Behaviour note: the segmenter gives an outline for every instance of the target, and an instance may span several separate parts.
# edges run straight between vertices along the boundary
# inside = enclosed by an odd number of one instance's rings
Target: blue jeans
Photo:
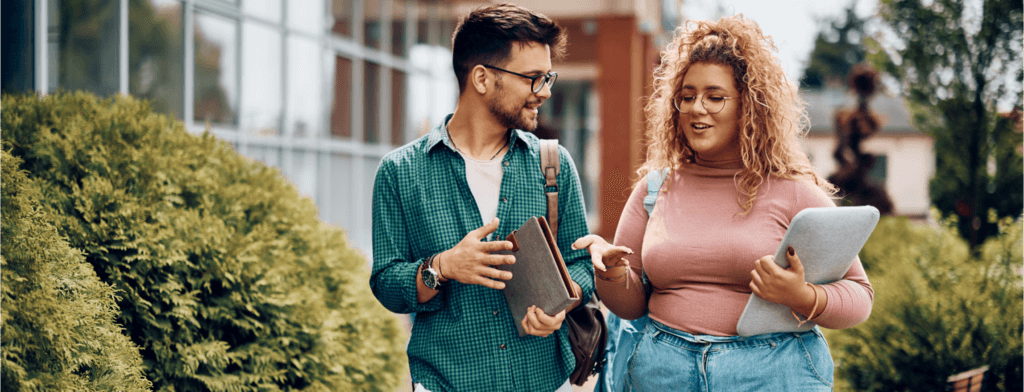
[[[725,337],[706,335],[694,335],[668,327],[651,319],[629,362],[629,371],[626,377],[627,390],[640,392],[675,391],[831,391],[833,383],[833,362],[826,341],[818,329],[800,333],[775,333],[748,337],[736,336]]]

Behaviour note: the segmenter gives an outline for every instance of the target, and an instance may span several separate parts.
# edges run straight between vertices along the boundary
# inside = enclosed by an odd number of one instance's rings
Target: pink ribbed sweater
[[[649,222],[642,201],[647,192],[645,180],[635,187],[620,218],[614,243],[634,249],[634,255],[627,257],[631,265],[630,278],[632,291],[624,285],[597,280],[600,297],[613,312],[628,318],[642,308],[642,293],[635,290],[641,268],[645,268],[654,290],[649,302],[650,317],[671,327],[697,335],[736,336],[736,324],[751,293],[749,285],[755,260],[774,253],[793,217],[804,208],[834,206],[833,202],[813,183],[766,177],[749,214],[741,215],[742,209],[737,202],[738,190],[734,178],[739,169],[723,169],[687,164],[666,179]],[[815,320],[821,326],[834,329],[850,327],[866,319],[871,310],[873,291],[858,258],[842,280],[823,286],[828,297],[828,305]]]

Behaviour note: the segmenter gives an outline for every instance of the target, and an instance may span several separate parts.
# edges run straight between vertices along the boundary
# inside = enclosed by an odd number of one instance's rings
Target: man
[[[374,294],[387,309],[399,313],[417,313],[407,351],[416,391],[572,391],[567,379],[575,364],[563,323],[565,310],[551,316],[532,306],[523,320],[514,320],[501,290],[512,273],[493,266],[515,263],[515,256],[490,254],[494,251],[512,249],[505,237],[532,216],[546,216],[547,209],[538,138],[529,132],[537,127],[538,108],[551,94],[550,89],[557,75],[551,71],[551,54],[561,55],[565,40],[563,30],[546,17],[512,5],[502,4],[474,11],[456,29],[453,45],[453,64],[460,89],[456,111],[425,136],[386,155],[376,175],[373,198],[373,268],[370,284]],[[570,248],[573,240],[588,234],[578,177],[572,160],[564,148],[559,148],[560,162],[557,242],[575,285],[583,294],[582,300],[568,309],[589,301],[593,288],[593,274],[587,253]],[[515,323],[521,323],[529,335],[520,338]]]

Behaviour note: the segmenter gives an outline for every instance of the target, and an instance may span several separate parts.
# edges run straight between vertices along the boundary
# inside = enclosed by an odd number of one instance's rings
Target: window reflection
[[[259,24],[247,22],[243,25],[242,97],[241,118],[242,126],[251,134],[262,136],[275,136],[279,134],[280,119],[282,114],[282,60],[282,39],[279,31]]]
[[[331,135],[340,138],[351,138],[352,134],[351,120],[352,112],[351,104],[352,90],[352,60],[342,57],[336,57],[334,63],[334,81],[333,100],[331,118]]]
[[[179,120],[183,118],[183,72],[182,7],[180,2],[172,0],[151,0],[144,2],[129,2],[129,93],[136,97],[150,100],[153,111],[166,113]]]
[[[319,118],[321,110],[320,98],[321,84],[318,66],[319,51],[316,41],[292,35],[288,40],[287,71],[288,75],[287,84],[288,88],[287,95],[287,111],[286,130],[296,137],[307,137],[319,134],[320,124]]]
[[[119,47],[119,2],[112,0],[54,0],[49,2],[48,36],[50,72],[50,90],[55,91],[58,87],[70,90],[86,90],[99,95],[108,95],[119,92],[120,78],[118,65]]]
[[[320,33],[323,28],[325,5],[324,0],[290,0],[288,3],[287,15],[289,28],[300,30],[311,33]]]
[[[437,37],[431,38],[431,31],[437,31],[433,26],[433,22],[435,21],[436,7],[435,5],[424,3],[418,5],[418,14],[416,19],[417,33],[415,42],[418,44],[424,44],[428,45],[434,43]]]
[[[406,39],[406,12],[407,8],[404,1],[397,0],[392,2],[391,42],[391,53],[404,58],[407,54]]]
[[[248,15],[259,17],[270,21],[277,22],[281,21],[282,11],[282,0],[242,0],[243,12]]]
[[[446,48],[451,49],[455,29],[458,23],[458,19],[454,14],[450,8],[440,8],[439,23],[439,30],[438,44]]]
[[[391,71],[391,117],[392,121],[391,128],[391,140],[393,145],[402,145],[406,142],[405,138],[406,92],[406,78],[405,73],[396,69]]]
[[[364,27],[363,36],[365,45],[372,48],[380,48],[382,41],[382,23],[381,6],[382,4],[380,0],[366,0],[364,3]]]
[[[17,93],[31,91],[35,83],[35,60],[34,56],[35,50],[34,40],[35,34],[34,15],[33,4],[23,1],[19,2],[4,2],[2,7],[4,28],[3,57],[3,64],[0,68],[1,75],[0,84],[4,92]]]
[[[214,124],[235,125],[237,89],[237,41],[236,22],[223,18],[196,11],[195,20],[195,68],[194,117],[196,121],[209,122]]]
[[[349,36],[353,35],[351,30],[353,15],[353,7],[352,0],[325,0],[328,1],[332,1],[332,8],[333,20],[331,28],[332,32],[342,35]]]
[[[364,88],[363,92],[364,100],[363,104],[364,120],[363,128],[364,130],[364,142],[371,143],[378,143],[380,140],[379,134],[380,122],[380,105],[380,81],[381,68],[378,64],[370,62],[365,62],[364,79]]]

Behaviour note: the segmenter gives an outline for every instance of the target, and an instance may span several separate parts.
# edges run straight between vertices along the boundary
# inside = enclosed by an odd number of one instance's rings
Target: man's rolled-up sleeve
[[[373,189],[372,210],[373,265],[369,284],[373,293],[384,307],[395,313],[416,313],[440,310],[446,301],[446,290],[442,287],[441,292],[429,301],[421,304],[416,301],[417,287],[416,281],[418,269],[426,258],[413,259],[408,238],[407,222],[402,210],[401,197],[393,164],[386,158],[378,169]]]

